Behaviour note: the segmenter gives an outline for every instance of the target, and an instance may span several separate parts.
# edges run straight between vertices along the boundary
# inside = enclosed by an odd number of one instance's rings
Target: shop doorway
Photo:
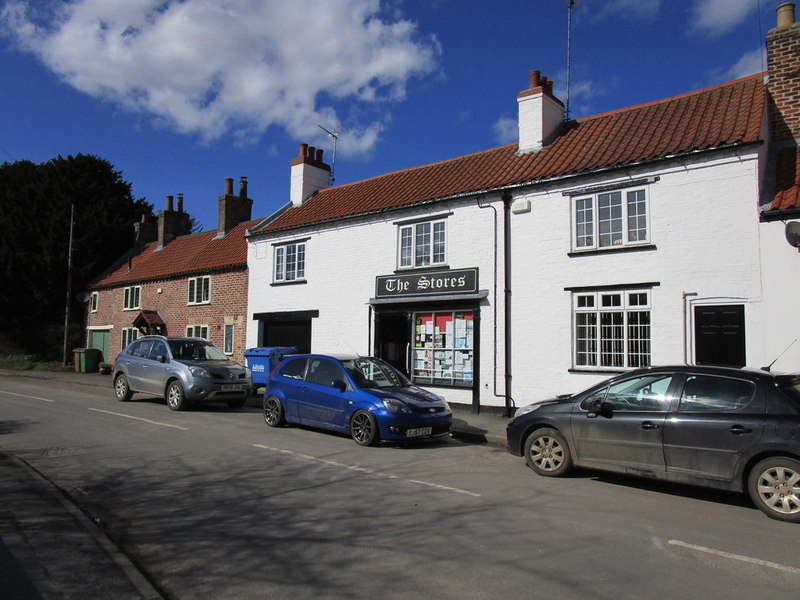
[[[274,347],[279,346],[296,347],[299,353],[312,353],[311,343],[312,339],[312,320],[320,315],[316,311],[300,311],[269,313],[260,313],[254,314],[254,319],[259,321],[258,336],[258,346],[263,347]]]
[[[374,352],[376,356],[386,361],[408,376],[410,371],[408,363],[411,341],[411,331],[410,314],[406,312],[387,313],[381,312],[376,314],[375,323],[375,345]]]
[[[744,305],[720,305],[716,306],[696,306],[694,310],[695,332],[695,362],[699,365],[709,365],[739,367],[746,365],[746,355],[744,309]]]

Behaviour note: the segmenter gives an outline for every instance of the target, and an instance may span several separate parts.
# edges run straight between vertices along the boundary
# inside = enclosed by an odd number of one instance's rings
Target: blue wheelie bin
[[[266,385],[268,375],[277,364],[282,360],[285,355],[297,353],[298,349],[295,347],[289,347],[282,346],[278,347],[258,347],[245,350],[244,355],[247,365],[252,374],[252,379],[254,386],[262,386]]]

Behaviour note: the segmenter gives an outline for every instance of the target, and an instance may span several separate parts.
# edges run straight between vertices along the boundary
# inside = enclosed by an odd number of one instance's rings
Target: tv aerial
[[[321,125],[317,126],[324,131],[328,136],[333,138],[333,148],[331,166],[331,170],[330,183],[332,186],[335,180],[334,175],[338,134],[335,130],[331,131]]]

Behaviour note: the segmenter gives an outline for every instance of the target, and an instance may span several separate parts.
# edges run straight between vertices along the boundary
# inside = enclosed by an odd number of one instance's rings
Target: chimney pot
[[[779,28],[789,26],[795,23],[795,4],[792,2],[787,2],[777,6],[777,27]]]
[[[322,149],[317,149],[316,152],[315,156],[315,160],[320,163],[323,162],[323,156],[324,150]]]
[[[178,192],[177,197],[177,211],[182,213],[183,211],[183,194]]]
[[[227,195],[233,195],[233,178],[226,178],[225,181],[225,192],[223,192]]]
[[[246,176],[240,176],[239,196],[245,198],[246,198],[248,194],[248,184]]]
[[[541,74],[539,70],[533,70],[529,72],[529,90],[540,86],[540,78]]]
[[[307,143],[301,143],[300,146],[300,151],[299,158],[304,159],[305,159],[308,153],[308,149],[309,147]]]
[[[173,195],[167,195],[166,198],[166,210],[171,211],[173,211],[173,199],[174,199]]]

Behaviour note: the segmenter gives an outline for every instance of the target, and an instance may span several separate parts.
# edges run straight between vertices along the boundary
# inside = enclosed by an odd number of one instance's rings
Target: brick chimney
[[[142,214],[139,222],[134,223],[135,243],[137,245],[143,245],[157,240],[158,236],[158,230],[157,223],[150,221],[148,215]]]
[[[323,162],[323,150],[312,147],[301,143],[299,156],[292,160],[291,165],[290,198],[293,207],[300,206],[312,195],[319,190],[330,186],[331,167]]]
[[[539,150],[551,142],[563,120],[564,112],[564,104],[554,96],[552,92],[553,82],[541,75],[540,71],[534,70],[529,72],[529,88],[518,94],[518,100],[519,154],[527,153]]]
[[[166,197],[166,209],[158,212],[158,234],[157,239],[160,249],[165,246],[178,236],[188,234],[190,230],[190,218],[188,213],[183,212],[183,196],[179,193],[178,200],[178,210],[173,210],[174,198],[171,194]]]
[[[770,96],[770,126],[772,139],[777,142],[800,141],[800,24],[795,21],[795,3],[787,2],[777,7],[777,26],[769,31],[766,37],[768,76],[768,88]]]
[[[240,223],[251,219],[253,200],[248,197],[247,182],[247,177],[240,177],[239,194],[238,196],[233,195],[233,178],[226,178],[225,193],[218,198],[218,235],[225,235]]]

